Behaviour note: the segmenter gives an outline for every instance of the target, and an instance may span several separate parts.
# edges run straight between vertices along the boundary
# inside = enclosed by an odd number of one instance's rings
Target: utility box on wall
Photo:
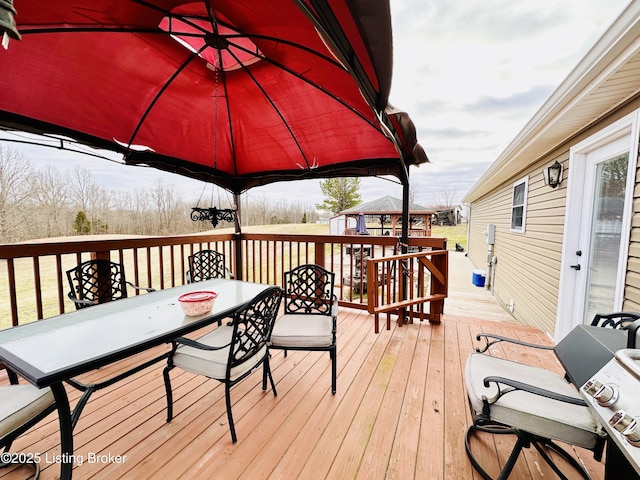
[[[495,243],[495,224],[488,224],[485,233],[486,240],[488,245],[494,245]]]

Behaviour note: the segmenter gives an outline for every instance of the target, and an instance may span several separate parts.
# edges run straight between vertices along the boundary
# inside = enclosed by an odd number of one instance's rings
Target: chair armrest
[[[180,344],[202,350],[211,351],[220,350],[227,347],[231,345],[232,341],[226,344],[221,346],[212,346],[206,345],[196,341],[185,337],[178,337],[171,342],[175,345]]]
[[[231,270],[225,267],[225,270],[230,279],[235,279],[235,277],[231,271]]]
[[[334,320],[337,319],[338,309],[339,308],[338,299],[336,295],[334,294],[332,298],[332,304],[331,315],[333,316]]]
[[[483,353],[487,351],[491,346],[500,342],[506,342],[528,347],[540,349],[545,350],[552,350],[555,348],[553,346],[549,346],[525,342],[511,338],[498,335],[489,334],[485,333],[481,333],[476,336],[476,340],[479,341],[484,338],[485,344],[482,349],[476,348],[476,353]]]
[[[95,301],[80,299],[76,297],[71,293],[68,294],[69,299],[73,301],[75,303],[74,304],[86,306],[92,306],[97,304],[97,302]]]
[[[627,327],[628,340],[627,338],[627,348],[635,349],[640,348],[640,344],[638,344],[637,340],[640,340],[640,318]]]
[[[640,318],[640,314],[633,312],[627,312],[623,311],[621,312],[617,312],[606,314],[596,314],[591,322],[591,326],[606,327],[626,330],[632,323]]]
[[[128,281],[126,281],[126,284],[137,290],[144,290],[148,292],[153,292],[157,291],[153,288],[147,287],[141,287],[134,284]]]
[[[541,396],[566,403],[582,406],[587,406],[587,403],[582,399],[569,396],[524,383],[524,382],[497,376],[489,376],[484,379],[484,386],[488,388],[490,383],[496,383],[498,387],[498,395],[489,401],[489,403],[493,403],[502,396],[510,392],[518,390]],[[501,389],[499,385],[506,385],[513,388],[505,390]]]

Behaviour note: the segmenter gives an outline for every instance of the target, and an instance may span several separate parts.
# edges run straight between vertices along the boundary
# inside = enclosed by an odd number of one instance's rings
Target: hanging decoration
[[[214,101],[214,130],[217,131],[218,127],[218,93],[220,72],[223,72],[222,55],[221,50],[229,48],[229,43],[226,39],[219,35],[217,22],[213,15],[212,27],[213,33],[207,37],[207,44],[215,48],[215,54],[207,60],[210,61],[215,74]],[[201,208],[198,206],[192,208],[191,217],[192,221],[210,221],[215,229],[220,222],[235,222],[237,218],[237,208],[220,209],[214,206],[206,208]],[[213,145],[213,165],[217,168],[217,135],[215,135]],[[212,203],[213,201],[213,189],[212,191]]]
[[[192,210],[191,217],[192,221],[211,221],[213,228],[217,227],[219,222],[235,222],[237,209],[218,209],[216,206],[208,208],[193,207]]]

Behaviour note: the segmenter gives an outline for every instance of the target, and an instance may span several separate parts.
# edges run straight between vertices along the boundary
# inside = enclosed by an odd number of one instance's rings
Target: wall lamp
[[[544,181],[545,185],[552,186],[550,187],[555,188],[563,181],[563,165],[556,160],[553,164],[543,169],[543,173]]]

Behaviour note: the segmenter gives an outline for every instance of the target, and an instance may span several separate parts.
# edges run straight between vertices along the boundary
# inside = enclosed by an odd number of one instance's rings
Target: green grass
[[[455,226],[432,226],[432,237],[443,237],[447,239],[447,248],[451,250],[455,249],[455,244],[457,243],[461,244],[466,251],[467,243],[467,224],[462,224]]]

